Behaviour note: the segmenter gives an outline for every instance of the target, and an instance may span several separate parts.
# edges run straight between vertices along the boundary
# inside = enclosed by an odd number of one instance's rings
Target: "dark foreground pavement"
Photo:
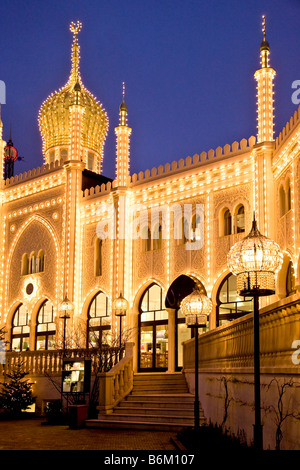
[[[43,425],[44,420],[38,419],[23,419],[25,420],[0,421],[0,450],[127,450],[142,450],[177,451],[173,439],[176,441],[176,432],[169,432],[134,430],[98,429],[85,428],[81,429],[69,429],[69,425]]]

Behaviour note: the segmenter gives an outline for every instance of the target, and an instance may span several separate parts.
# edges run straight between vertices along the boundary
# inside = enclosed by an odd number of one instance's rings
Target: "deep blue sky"
[[[110,125],[104,156],[104,174],[114,178],[115,158],[115,139],[114,128],[118,123],[123,80],[126,84],[126,100],[129,116],[128,124],[133,128],[131,143],[131,173],[147,169],[249,137],[256,134],[255,82],[253,75],[259,64],[259,47],[262,39],[261,16],[266,15],[267,38],[270,44],[272,66],[277,72],[275,83],[275,129],[278,134],[297,107],[291,100],[293,80],[300,80],[300,0],[250,0],[246,1],[186,0],[25,0],[11,0],[0,3],[0,46],[1,56],[0,79],[6,82],[6,105],[2,105],[2,120],[4,124],[4,138],[8,140],[10,124],[14,143],[26,161],[16,163],[15,174],[42,165],[42,145],[37,122],[39,108],[48,95],[63,86],[68,79],[70,68],[72,35],[69,30],[69,22],[79,20],[84,24],[79,36],[81,51],[81,73],[84,84],[102,103],[108,114]]]

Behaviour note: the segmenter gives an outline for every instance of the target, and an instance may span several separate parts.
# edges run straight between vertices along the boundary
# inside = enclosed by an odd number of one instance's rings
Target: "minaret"
[[[127,126],[127,107],[125,101],[125,85],[123,82],[123,98],[120,107],[120,117],[119,126],[114,129],[117,137],[116,172],[116,181],[114,182],[113,199],[115,215],[116,233],[113,246],[113,277],[114,281],[113,288],[113,298],[117,299],[121,294],[126,297],[128,294],[128,280],[129,276],[125,274],[127,268],[126,261],[126,253],[128,253],[130,242],[128,238],[127,216],[128,210],[128,190],[129,168],[130,137],[132,129]]]
[[[276,74],[275,70],[269,66],[269,44],[266,39],[265,22],[265,16],[263,16],[262,28],[263,36],[263,40],[260,47],[261,68],[256,71],[254,75],[257,82],[257,120],[258,122],[257,143],[264,142],[270,142],[274,140],[274,117],[273,113],[274,109],[273,102],[274,104],[273,95],[273,80]]]
[[[123,97],[122,102],[120,106],[120,121],[119,126],[115,128],[115,132],[117,137],[117,148],[116,171],[116,177],[117,187],[126,187],[129,174],[130,137],[132,129],[127,126],[127,107],[125,101],[125,85],[123,82]]]

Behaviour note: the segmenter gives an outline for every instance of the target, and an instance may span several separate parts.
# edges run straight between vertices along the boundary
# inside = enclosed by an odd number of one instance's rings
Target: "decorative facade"
[[[120,334],[120,324],[112,308],[114,300],[121,294],[130,302],[122,327],[134,343],[134,371],[175,371],[182,367],[182,343],[190,338],[191,330],[186,327],[180,311],[180,301],[198,285],[211,299],[214,307],[206,330],[211,330],[252,311],[251,299],[237,297],[236,280],[228,271],[227,255],[231,246],[249,232],[254,210],[260,232],[278,242],[284,254],[284,262],[277,277],[276,294],[263,300],[265,306],[299,291],[300,285],[299,249],[300,233],[300,109],[296,110],[280,134],[275,139],[273,128],[273,81],[276,73],[269,65],[269,45],[264,34],[260,50],[261,65],[254,75],[257,85],[257,135],[240,141],[135,174],[130,173],[130,137],[133,130],[129,127],[124,84],[119,123],[116,127],[116,175],[113,181],[101,174],[104,145],[108,127],[108,118],[103,107],[84,86],[80,75],[78,35],[82,24],[71,24],[73,36],[71,73],[66,85],[48,97],[40,109],[39,122],[43,143],[44,165],[38,168],[1,181],[0,218],[1,227],[0,246],[1,257],[0,294],[1,323],[6,329],[11,350],[54,350],[63,327],[59,307],[66,295],[74,307],[66,327],[82,331],[81,345],[88,348],[93,342],[92,333],[101,341],[109,342]],[[2,122],[0,123],[0,143],[3,150],[6,144],[2,139]]]

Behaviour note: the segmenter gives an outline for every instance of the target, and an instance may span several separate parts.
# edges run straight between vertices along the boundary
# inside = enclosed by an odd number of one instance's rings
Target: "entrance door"
[[[139,321],[139,371],[162,371],[167,370],[168,366],[168,316],[167,311],[163,308],[162,295],[162,291],[161,287],[153,283],[146,291],[141,299]]]

